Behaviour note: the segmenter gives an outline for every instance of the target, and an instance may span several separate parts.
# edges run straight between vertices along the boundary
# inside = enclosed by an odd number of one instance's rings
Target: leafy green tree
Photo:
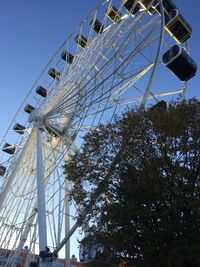
[[[177,267],[200,266],[200,101],[193,99],[181,103],[175,102],[169,103],[167,107],[163,105],[141,111],[135,110],[129,110],[120,117],[116,117],[113,123],[103,125],[85,135],[85,142],[82,150],[75,154],[66,166],[67,178],[72,181],[74,186],[71,193],[72,197],[80,207],[79,214],[83,216],[82,210],[85,209],[84,218],[85,222],[89,222],[89,235],[83,242],[93,241],[104,246],[107,254],[104,259],[109,259],[112,255],[121,254],[137,267]]]

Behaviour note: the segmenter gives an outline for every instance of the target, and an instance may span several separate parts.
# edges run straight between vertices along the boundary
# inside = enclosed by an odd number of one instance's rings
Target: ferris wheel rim
[[[76,139],[77,134],[78,130],[80,133],[81,126],[82,128],[85,119],[80,117],[80,119],[72,122],[73,123],[69,122],[71,128],[66,130],[68,130],[68,137],[72,138],[69,143],[63,150],[63,154],[64,153],[70,149],[72,145],[73,141],[73,135],[74,133]],[[118,108],[119,103],[113,103],[113,107],[106,106],[108,105],[106,104],[101,107],[101,103],[100,103],[101,99],[103,99],[101,94],[100,99],[100,100],[96,99],[95,100],[97,104],[97,109],[101,115],[101,111],[103,117],[103,112],[108,108]],[[162,8],[160,9],[162,10],[160,28],[161,32],[159,42],[160,40],[159,44],[163,44],[164,26],[164,14]],[[162,47],[159,45],[157,49],[157,56],[153,66],[152,75],[153,76],[159,62],[159,55],[161,51]],[[30,89],[32,90],[35,86],[42,75],[47,69],[51,64],[54,58],[54,55],[52,58],[46,66],[32,88]],[[60,156],[59,157],[59,163],[58,162],[54,169],[51,169],[52,165],[48,168],[52,170],[49,174],[49,176],[53,173],[58,165],[63,161],[64,157]],[[85,115],[85,117],[89,116],[89,106],[91,102],[87,103],[86,104],[86,110],[84,110],[84,113],[83,118]],[[64,131],[60,136],[60,143],[62,143],[62,141],[67,141],[63,139],[66,137]],[[57,51],[55,54],[58,54],[61,50],[63,46],[63,44],[68,41],[65,41]],[[99,7],[107,3],[112,1],[108,0],[107,0],[102,3]],[[72,114],[72,118],[77,115],[81,115],[75,112]],[[93,110],[94,114],[93,120],[95,120],[95,114],[97,114],[97,111]],[[45,101],[47,101],[47,99],[43,99],[45,100],[41,102],[40,107],[42,106]],[[30,91],[26,98],[25,99],[24,104],[28,96],[33,91]],[[154,98],[156,95],[152,94],[150,89],[151,96]],[[145,14],[149,11],[147,10],[142,12]],[[16,115],[13,120],[11,124],[11,126],[16,117],[18,115]],[[115,78],[115,74],[111,73],[112,76],[113,74],[113,79]],[[162,7],[162,0],[159,0],[159,1]],[[73,128],[77,125],[77,130]],[[111,79],[110,84],[114,83]],[[87,16],[89,17],[94,11]],[[50,126],[44,124],[44,129],[45,127],[46,126]],[[51,153],[48,154],[52,156],[53,152]],[[69,36],[73,36],[74,30],[72,34]],[[91,125],[95,127],[95,123]],[[71,105],[75,104],[72,101]],[[80,24],[81,26],[82,24],[86,19]],[[26,139],[25,144],[27,144],[27,140]],[[107,96],[108,95],[105,95],[105,100]],[[152,79],[149,81],[153,81],[153,77]],[[100,91],[103,90],[100,87]],[[23,106],[21,105],[20,109]],[[103,78],[102,76],[102,80],[103,82]],[[56,148],[56,146],[53,147]],[[100,118],[99,121],[101,120]],[[34,123],[30,124],[31,125]]]
[[[32,91],[35,87],[37,83],[40,79],[41,77],[45,72],[51,64],[52,63],[55,56],[56,55],[61,51],[63,47],[73,34],[76,30],[76,29],[72,31],[57,50],[53,55],[49,61],[45,66],[40,74],[36,80],[28,93],[24,99],[13,119],[10,124],[6,132],[1,140],[1,147],[4,141],[5,143],[5,140],[6,136],[14,122],[19,112],[28,98]],[[106,3],[110,2],[110,0],[106,0],[99,4],[96,9],[90,12],[81,22],[77,28],[78,28],[85,23],[84,22],[90,17],[91,13],[92,14],[101,7],[105,5]],[[162,12],[161,17],[162,20],[162,17],[164,22],[164,19],[163,12]],[[164,33],[164,28],[162,24],[162,30]],[[44,100],[41,104],[47,100],[45,98]],[[158,1],[163,5],[161,0]],[[148,8],[147,10],[144,12],[148,12]],[[154,0],[152,0],[153,3]],[[161,23],[163,24],[163,22]],[[31,125],[30,123],[29,125]],[[157,66],[157,63],[156,64]]]

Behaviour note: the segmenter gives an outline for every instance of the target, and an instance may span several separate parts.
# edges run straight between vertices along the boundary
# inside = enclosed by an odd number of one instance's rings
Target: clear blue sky
[[[0,138],[2,137],[19,106],[42,69],[66,37],[81,21],[88,13],[101,3],[101,0],[8,0],[1,0],[0,17]],[[181,12],[191,25],[193,29],[193,33],[190,42],[191,55],[196,61],[200,67],[200,0],[173,0]],[[191,97],[195,96],[200,98],[200,70],[195,77],[189,83],[189,91],[187,97]]]

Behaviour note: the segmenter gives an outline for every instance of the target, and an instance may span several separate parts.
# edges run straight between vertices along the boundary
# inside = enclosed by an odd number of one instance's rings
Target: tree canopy
[[[137,267],[169,267],[200,266],[200,102],[195,99],[182,102],[170,102],[165,109],[163,105],[140,111],[136,109],[128,110],[120,117],[116,117],[113,122],[106,125],[102,125],[87,134],[84,138],[84,144],[81,150],[72,156],[66,167],[67,178],[74,184],[71,192],[71,196],[79,206],[79,215],[83,214],[81,210],[85,209],[84,219],[88,224],[88,236],[85,241],[92,240],[106,248],[124,256]]]

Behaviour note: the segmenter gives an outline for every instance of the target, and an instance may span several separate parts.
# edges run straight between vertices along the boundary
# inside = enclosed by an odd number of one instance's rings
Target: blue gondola
[[[175,45],[172,47],[163,55],[162,60],[163,64],[168,68],[182,81],[187,81],[193,77],[196,73],[197,69],[197,64],[182,47],[178,45]]]
[[[47,95],[47,91],[44,87],[40,86],[39,85],[36,89],[36,93],[43,97],[46,97]]]
[[[163,6],[163,7],[166,13],[168,13],[172,11],[173,9],[177,9],[177,6],[172,2],[174,1],[168,0],[164,0],[163,2],[162,0]],[[157,12],[160,14],[160,6],[159,2],[160,4],[159,0],[156,0],[153,5]]]

